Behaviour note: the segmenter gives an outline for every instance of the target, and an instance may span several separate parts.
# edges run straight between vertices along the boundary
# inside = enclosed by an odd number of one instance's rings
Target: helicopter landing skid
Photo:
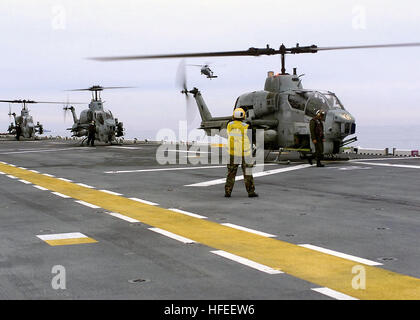
[[[84,142],[87,141],[88,138],[87,137],[85,138],[81,141],[80,146],[83,146]]]

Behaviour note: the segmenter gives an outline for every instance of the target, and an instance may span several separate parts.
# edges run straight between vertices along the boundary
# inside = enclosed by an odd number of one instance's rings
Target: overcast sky
[[[278,0],[248,1],[152,0],[148,1],[72,0],[2,0],[0,4],[1,56],[0,99],[15,99],[66,100],[66,89],[81,88],[97,84],[105,86],[136,86],[136,89],[110,90],[103,93],[104,104],[124,123],[128,137],[151,135],[162,127],[176,128],[179,120],[185,119],[185,100],[175,85],[176,72],[180,59],[113,62],[95,62],[84,58],[98,56],[211,51],[244,50],[250,47],[265,47],[267,43],[272,47],[315,44],[319,46],[420,42],[420,2],[415,0],[389,1],[385,0],[357,1],[282,1]],[[299,74],[305,73],[303,84],[306,88],[329,90],[335,92],[355,118],[362,133],[364,128],[395,126],[420,126],[420,48],[349,50],[292,56],[287,57],[288,70],[297,67]],[[280,71],[280,57],[203,58],[189,59],[185,63],[212,62],[212,68],[219,78],[211,80],[201,76],[198,68],[187,67],[188,87],[196,86],[200,89],[213,115],[220,116],[229,114],[236,99],[242,93],[263,89],[267,70]],[[61,133],[71,125],[71,115],[64,124],[62,106],[38,105],[31,107],[33,118],[55,133]],[[1,104],[3,111],[0,115],[0,131],[6,131],[9,122],[7,104]],[[69,99],[75,101],[89,102],[90,94],[81,92],[70,92]],[[78,113],[82,110],[82,106],[76,106]]]

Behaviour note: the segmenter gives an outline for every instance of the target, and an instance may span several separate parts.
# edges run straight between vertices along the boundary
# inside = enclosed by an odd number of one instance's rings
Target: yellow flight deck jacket
[[[235,156],[242,157],[251,155],[251,146],[247,132],[249,125],[243,122],[236,120],[229,122],[227,126],[228,142],[227,146],[228,152],[231,156]]]

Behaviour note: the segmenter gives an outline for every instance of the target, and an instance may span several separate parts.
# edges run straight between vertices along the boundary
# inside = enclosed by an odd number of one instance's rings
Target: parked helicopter
[[[34,139],[36,134],[42,135],[44,132],[43,125],[38,122],[34,125],[33,119],[28,110],[27,104],[46,103],[58,104],[62,102],[51,102],[27,100],[0,100],[2,102],[9,103],[9,117],[14,116],[14,123],[12,122],[8,128],[8,132],[11,134],[15,134],[18,141],[21,137],[29,139]],[[15,112],[12,113],[11,110],[10,104],[22,104],[21,114],[17,116]]]
[[[105,89],[109,89],[132,88],[130,87],[104,87],[96,85],[89,88],[69,90],[68,91],[92,91],[92,99],[87,109],[81,111],[79,119],[74,108],[75,107],[66,105],[63,109],[65,111],[70,110],[72,114],[74,123],[72,127],[67,129],[72,132],[72,136],[81,137],[87,137],[82,141],[82,145],[87,140],[88,132],[88,128],[92,121],[94,121],[96,126],[96,131],[95,140],[106,143],[112,143],[117,142],[118,144],[117,138],[123,137],[124,133],[123,123],[118,121],[118,119],[113,117],[112,112],[103,108],[103,102],[99,93]]]
[[[210,68],[208,64],[201,65],[193,64],[188,64],[188,66],[194,66],[202,68],[200,70],[201,74],[205,75],[205,76],[210,79],[214,78],[216,78],[219,76],[214,75],[214,73]]]
[[[247,50],[237,51],[147,55],[91,58],[98,61],[109,61],[147,59],[206,57],[281,55],[281,73],[277,74],[269,70],[264,89],[240,95],[236,100],[234,108],[242,107],[246,112],[247,120],[253,129],[264,129],[264,147],[269,150],[282,149],[291,149],[299,151],[304,158],[315,150],[310,138],[309,121],[319,109],[325,111],[325,132],[324,153],[332,155],[340,153],[343,146],[355,141],[356,137],[346,140],[345,138],[356,133],[356,122],[354,117],[348,112],[335,94],[330,91],[307,90],[303,88],[301,78],[297,75],[295,67],[293,74],[286,73],[285,58],[287,54],[315,53],[319,51],[351,49],[408,47],[420,46],[420,43],[403,43],[399,44],[387,44],[352,46],[320,47],[314,45],[301,47],[298,43],[295,47],[286,48],[282,43],[279,49],[269,48],[256,48],[252,47]],[[200,128],[210,135],[214,134],[214,129],[218,130],[220,135],[225,136],[225,129],[228,123],[232,119],[231,115],[224,117],[213,117],[210,112],[199,90],[195,88],[188,90],[184,80],[182,93],[186,95],[193,94],[202,120]]]

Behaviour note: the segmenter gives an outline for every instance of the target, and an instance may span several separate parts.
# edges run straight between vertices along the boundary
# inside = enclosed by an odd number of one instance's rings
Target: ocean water
[[[405,149],[416,150],[420,150],[420,123],[419,125],[397,126],[392,125],[382,126],[358,126],[356,134],[358,141],[352,144],[352,146],[358,146],[368,148],[390,148]]]

